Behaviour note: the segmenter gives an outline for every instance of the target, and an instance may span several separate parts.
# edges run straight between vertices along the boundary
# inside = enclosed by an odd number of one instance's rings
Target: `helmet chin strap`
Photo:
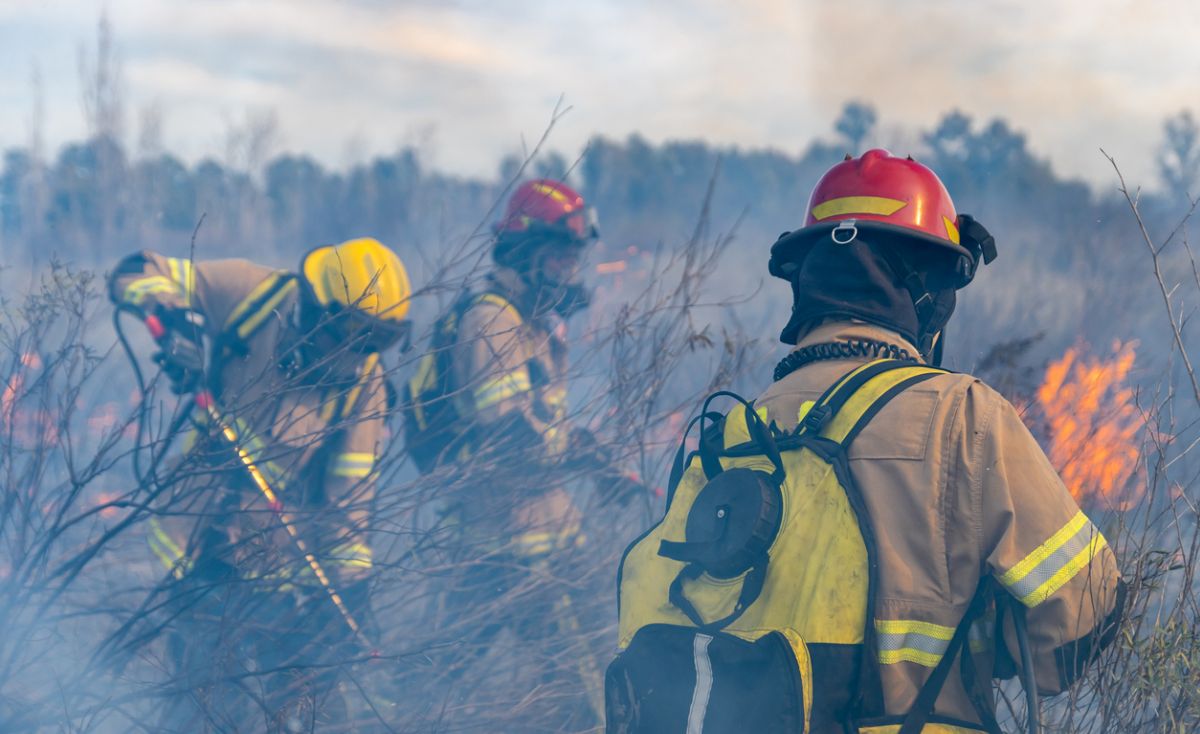
[[[942,363],[944,347],[944,329],[939,331],[921,340],[929,345],[923,343],[920,347],[923,359],[929,364],[936,367],[940,367]]]

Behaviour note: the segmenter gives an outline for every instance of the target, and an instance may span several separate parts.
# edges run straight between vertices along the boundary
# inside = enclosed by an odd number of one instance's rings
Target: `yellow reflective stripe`
[[[289,275],[283,271],[278,271],[268,276],[251,290],[237,305],[226,320],[223,329],[228,330],[236,324],[236,337],[244,339],[258,327],[272,312],[278,305],[280,301],[293,291],[297,286],[295,279],[290,279],[264,302],[260,304],[257,303],[279,284],[280,279]]]
[[[476,408],[481,410],[503,401],[521,393],[530,391],[532,387],[527,367],[522,367],[518,369],[488,381],[476,388],[473,392]]]
[[[1072,519],[1036,549],[1007,571],[998,577],[999,581],[1027,606],[1032,607],[1044,601],[1085,567],[1107,543],[1103,536],[1082,511],[1078,511]]]
[[[190,566],[190,560],[186,558],[184,551],[174,541],[155,518],[150,518],[148,522],[150,533],[147,538],[150,548],[166,569],[172,572],[177,578],[181,578]]]
[[[371,353],[365,359],[360,371],[360,377],[356,384],[348,393],[341,412],[343,418],[348,417],[353,410],[365,385],[371,378],[375,368],[378,364],[380,358],[378,353]]]
[[[902,648],[894,651],[879,651],[879,660],[880,664],[894,664],[902,662],[910,662],[932,668],[936,666],[943,656],[939,653],[930,653],[913,648]]]
[[[524,322],[513,304],[503,297],[493,293],[483,293],[478,296],[475,303],[489,303],[499,307],[502,311],[507,312],[510,316],[518,325]]]
[[[338,401],[336,393],[324,401],[318,415],[319,420],[323,423],[330,423],[337,409]]]
[[[190,308],[195,290],[195,275],[192,263],[189,259],[175,258],[167,258],[167,262],[171,275],[172,280],[181,288],[185,304]]]
[[[333,549],[328,559],[333,565],[370,569],[373,564],[373,552],[369,546],[360,542],[355,542],[341,545]]]
[[[179,288],[168,277],[156,275],[138,279],[130,283],[126,288],[123,295],[123,301],[135,305],[139,305],[150,295],[154,293],[166,293],[179,294]]]
[[[336,456],[332,466],[331,472],[335,477],[362,478],[368,476],[374,468],[376,456],[371,452],[345,452]]]
[[[244,315],[249,308],[260,298],[275,285],[283,273],[277,272],[270,275],[252,289],[249,294],[241,300],[230,314],[223,327],[227,329]]]
[[[1047,559],[1089,521],[1082,511],[1078,511],[1071,520],[1036,549],[998,578],[1005,586],[1011,586],[1026,576],[1035,568]]]
[[[915,620],[876,620],[874,622],[879,651],[879,660],[881,664],[893,664],[901,662],[911,662],[930,667],[936,666],[944,654],[955,631],[953,627]]]
[[[949,641],[953,636],[955,628],[922,621],[910,620],[883,620],[875,619],[875,629],[881,634],[897,635],[916,634],[941,640]]]
[[[581,537],[580,526],[576,521],[557,532],[547,531],[537,531],[524,533],[514,536],[512,543],[515,547],[514,552],[521,556],[529,557],[547,554],[556,549],[562,549],[579,543],[575,542]]]
[[[905,207],[908,202],[885,197],[871,196],[847,196],[825,201],[813,207],[811,211],[812,215],[818,222],[833,216],[851,214],[864,214],[888,216]]]
[[[1021,597],[1021,601],[1028,607],[1034,607],[1041,603],[1051,596],[1091,562],[1099,551],[1108,544],[1102,534],[1096,533],[1090,539],[1086,547],[1081,550],[1075,555],[1052,576],[1027,595]]]
[[[517,547],[517,552],[523,555],[538,555],[549,553],[553,548],[553,544],[554,536],[550,533],[544,532],[522,534],[514,538],[514,543]]]
[[[245,319],[237,328],[237,337],[244,339],[254,332],[263,321],[269,317],[282,300],[288,296],[297,286],[296,281],[292,280],[282,287],[267,300],[256,312]]]

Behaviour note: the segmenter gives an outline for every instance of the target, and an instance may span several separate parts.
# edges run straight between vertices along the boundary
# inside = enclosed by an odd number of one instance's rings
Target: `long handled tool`
[[[293,518],[285,509],[282,502],[250,455],[240,444],[240,437],[237,431],[217,408],[211,394],[205,389],[194,395],[194,404],[206,413],[210,420],[218,427],[223,438],[234,452],[254,484],[267,501],[269,506],[302,555],[348,627],[373,656],[377,656],[378,652],[367,638],[361,626],[347,606],[321,564],[295,526]],[[152,316],[146,319],[146,325],[154,339],[161,339],[165,334],[165,328],[157,318]]]

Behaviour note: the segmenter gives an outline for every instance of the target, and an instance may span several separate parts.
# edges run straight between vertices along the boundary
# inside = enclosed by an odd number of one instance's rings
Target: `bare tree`
[[[1160,176],[1165,187],[1173,196],[1188,200],[1197,196],[1196,186],[1200,179],[1200,128],[1190,110],[1183,110],[1164,122],[1164,138],[1158,158]]]

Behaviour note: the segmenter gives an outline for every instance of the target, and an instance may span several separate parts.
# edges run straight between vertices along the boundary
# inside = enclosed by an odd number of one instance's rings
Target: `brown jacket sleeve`
[[[456,397],[460,413],[473,428],[489,429],[516,443],[545,443],[552,427],[535,413],[533,386],[529,365],[532,354],[521,319],[512,306],[485,301],[475,305],[463,315],[452,357],[455,384],[460,388]]]
[[[981,506],[981,556],[991,574],[1012,597],[1026,607],[1030,641],[1038,687],[1049,694],[1063,691],[1076,679],[1092,655],[1114,638],[1123,600],[1124,591],[1115,558],[1103,535],[1081,510],[1010,403],[994,391],[977,382],[968,390],[965,409],[975,425],[967,469]],[[1005,629],[1005,643],[1013,660],[1021,661],[1011,622]]]
[[[152,313],[156,308],[192,310],[203,315],[210,335],[218,334],[229,314],[246,294],[273,271],[269,268],[241,259],[231,259],[194,262],[187,258],[168,257],[144,249],[119,261],[110,277],[108,285],[110,299],[116,304],[134,307],[144,315]]]

